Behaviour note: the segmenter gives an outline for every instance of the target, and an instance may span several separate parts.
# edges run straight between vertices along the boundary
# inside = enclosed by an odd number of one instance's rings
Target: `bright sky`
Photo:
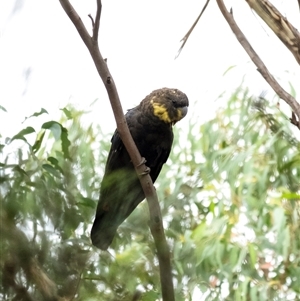
[[[272,92],[235,38],[219,10],[214,0],[209,5],[179,57],[175,59],[181,40],[200,12],[205,1],[161,0],[144,1],[138,0],[103,0],[103,6],[99,38],[101,51],[104,57],[108,59],[108,65],[117,85],[124,111],[136,105],[153,90],[162,87],[179,88],[188,95],[190,102],[190,117],[193,115],[203,121],[207,120],[224,101],[216,99],[224,90],[229,93],[241,83],[242,77],[246,75],[244,85],[250,87],[251,94],[258,95],[263,91],[269,91],[268,96],[273,96]],[[0,11],[0,104],[6,108],[8,113],[0,111],[1,132],[4,137],[12,135],[27,125],[33,125],[35,121],[31,119],[21,124],[25,117],[44,108],[51,114],[39,117],[39,126],[42,118],[46,121],[58,118],[62,112],[58,110],[70,102],[80,108],[88,109],[93,100],[98,99],[87,122],[99,123],[105,132],[113,132],[115,124],[106,92],[86,48],[74,27],[58,1],[32,0],[25,0],[6,1],[2,0]],[[264,24],[249,8],[246,1],[226,0],[227,8],[232,7],[236,21],[270,70],[286,89],[290,91],[289,82],[297,88],[300,78],[299,68],[293,56]],[[299,27],[299,9],[296,1],[271,1],[292,23],[295,27]],[[72,3],[89,30],[91,29],[91,22],[87,14],[95,15],[95,0],[87,1],[73,0]],[[224,76],[223,73],[231,66],[237,66]],[[188,123],[188,117],[181,122],[181,127]]]

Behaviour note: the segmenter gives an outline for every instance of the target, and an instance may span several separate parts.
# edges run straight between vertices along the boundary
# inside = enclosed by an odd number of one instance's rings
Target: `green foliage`
[[[300,300],[300,225],[299,212],[300,146],[293,133],[289,121],[276,107],[266,106],[265,101],[253,99],[239,89],[229,98],[226,108],[220,108],[213,119],[202,125],[196,120],[191,120],[189,128],[175,133],[176,139],[171,155],[156,184],[162,210],[167,237],[172,253],[173,273],[177,300]],[[1,216],[1,245],[0,252],[1,286],[0,297],[5,300],[88,300],[133,300],[138,297],[144,301],[160,299],[159,271],[155,248],[148,226],[148,205],[144,201],[121,226],[109,252],[100,251],[91,246],[89,234],[95,212],[103,170],[111,138],[104,136],[99,128],[83,127],[81,119],[85,113],[64,107],[62,120],[43,123],[39,130],[29,126],[1,144],[0,180]],[[43,109],[27,118],[36,117],[47,112]]]
[[[169,221],[174,243],[174,260],[182,277],[178,283],[182,283],[185,277],[189,277],[189,293],[195,288],[205,295],[207,300],[299,300],[300,266],[299,240],[300,230],[299,210],[300,148],[299,142],[294,138],[287,118],[281,114],[277,108],[266,108],[263,100],[255,101],[244,92],[237,90],[228,103],[226,108],[218,110],[215,118],[199,127],[191,126],[188,133],[189,148],[184,144],[177,144],[168,163],[175,172],[160,185],[165,188],[164,216],[173,213]],[[170,193],[166,188],[168,181],[177,175],[176,184]],[[177,162],[184,162],[180,167]]]

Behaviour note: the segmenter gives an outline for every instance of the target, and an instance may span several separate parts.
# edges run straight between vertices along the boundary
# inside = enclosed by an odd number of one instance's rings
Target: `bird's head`
[[[161,120],[168,124],[172,124],[173,125],[180,120],[187,114],[189,102],[187,97],[184,93],[177,89],[164,88],[155,90],[146,98],[148,98],[153,109],[153,114]]]

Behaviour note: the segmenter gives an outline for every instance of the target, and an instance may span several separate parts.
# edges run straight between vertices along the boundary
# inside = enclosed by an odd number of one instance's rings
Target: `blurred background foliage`
[[[189,128],[184,129],[174,128],[176,137],[170,157],[157,181],[156,186],[162,210],[167,238],[172,254],[173,274],[177,300],[300,300],[300,186],[300,144],[288,119],[276,105],[270,106],[268,101],[251,97],[247,91],[238,88],[228,101],[226,107],[218,109],[214,118],[204,124],[194,116],[190,118]],[[110,137],[103,134],[100,127],[83,126],[82,117],[87,113],[70,106],[63,109],[61,120],[43,123],[38,130],[28,126],[11,138],[1,137],[0,196],[1,200],[0,299],[7,300],[155,300],[161,298],[158,265],[155,248],[148,226],[148,204],[144,201],[121,226],[108,252],[104,252],[92,247],[89,236],[97,202],[101,180],[110,144]],[[48,112],[44,109],[29,118],[36,118]]]

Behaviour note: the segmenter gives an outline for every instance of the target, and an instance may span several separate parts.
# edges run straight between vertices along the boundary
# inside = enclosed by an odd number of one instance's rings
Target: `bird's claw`
[[[139,176],[143,176],[149,174],[151,169],[149,167],[145,166],[145,170],[140,173],[139,172]],[[147,162],[145,158],[143,156],[141,162],[136,166],[139,167],[143,165]]]
[[[145,167],[147,168],[141,173],[138,175],[141,176],[148,175],[150,173],[151,169],[149,167]]]
[[[141,162],[136,166],[139,167],[147,162],[145,158],[143,156]]]

